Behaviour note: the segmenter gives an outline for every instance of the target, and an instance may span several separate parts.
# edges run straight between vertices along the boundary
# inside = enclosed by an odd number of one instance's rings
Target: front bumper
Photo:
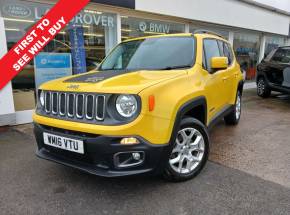
[[[36,153],[38,157],[72,167],[95,175],[107,177],[114,177],[134,175],[149,173],[152,174],[158,174],[163,171],[168,159],[170,150],[169,144],[158,145],[154,145],[139,137],[137,137],[141,144],[133,145],[123,145],[119,144],[123,136],[116,137],[112,137],[99,135],[95,135],[71,131],[42,125],[35,123],[34,128],[35,136],[37,141],[38,149]],[[44,132],[69,138],[81,140],[84,142],[84,154],[80,154],[52,147],[44,144],[43,133]],[[142,157],[142,161],[127,167],[120,167],[118,164],[118,154],[126,153],[130,154],[135,152],[141,153]]]

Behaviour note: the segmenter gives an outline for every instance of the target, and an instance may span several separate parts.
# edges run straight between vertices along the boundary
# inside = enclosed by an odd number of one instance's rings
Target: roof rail
[[[211,34],[219,37],[224,38],[223,36],[213,31],[208,30],[204,29],[198,29],[194,31],[193,34]]]

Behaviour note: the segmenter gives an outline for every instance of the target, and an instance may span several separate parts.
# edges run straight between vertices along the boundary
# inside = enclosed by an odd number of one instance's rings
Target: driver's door
[[[204,39],[203,44],[204,51],[203,56],[203,68],[204,72],[208,73],[206,80],[206,85],[205,83],[207,94],[207,100],[209,119],[212,119],[224,110],[227,106],[228,100],[227,102],[228,97],[227,92],[228,70],[224,70],[214,71],[211,67],[211,59],[214,57],[221,57],[220,48],[219,48],[217,40],[213,39]]]

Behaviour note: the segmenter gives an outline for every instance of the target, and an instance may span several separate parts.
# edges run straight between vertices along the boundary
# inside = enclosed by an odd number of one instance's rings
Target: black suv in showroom
[[[290,94],[290,46],[285,47],[280,47],[274,50],[258,65],[257,70],[257,76],[256,80],[257,84],[257,92],[258,96],[265,98],[269,97],[271,95],[271,91],[275,91],[283,93],[287,93]]]

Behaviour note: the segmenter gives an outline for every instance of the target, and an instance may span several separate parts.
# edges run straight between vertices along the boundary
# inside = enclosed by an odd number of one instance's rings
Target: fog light
[[[139,144],[140,143],[138,139],[133,137],[127,137],[129,138],[124,138],[119,142],[123,145],[128,145]]]
[[[132,156],[134,160],[138,161],[142,158],[141,157],[140,153],[132,153]]]

